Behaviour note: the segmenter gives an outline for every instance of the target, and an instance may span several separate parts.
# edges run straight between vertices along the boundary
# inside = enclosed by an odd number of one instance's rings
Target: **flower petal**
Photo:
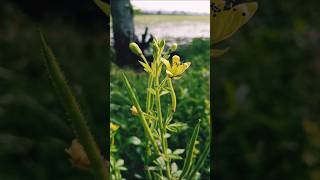
[[[161,62],[166,66],[167,70],[171,71],[169,70],[171,70],[171,66],[169,61],[163,58],[162,57]]]
[[[166,73],[169,77],[173,77],[174,75],[174,74],[167,70],[166,69]]]

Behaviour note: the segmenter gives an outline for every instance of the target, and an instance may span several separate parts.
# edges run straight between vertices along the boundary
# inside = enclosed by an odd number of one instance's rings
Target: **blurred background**
[[[11,1],[1,0],[0,13],[0,179],[7,180],[19,180],[24,179],[28,180],[59,179],[89,179],[93,178],[88,172],[84,172],[72,167],[65,149],[69,147],[74,136],[69,122],[51,84],[44,65],[44,61],[37,29],[41,29],[47,38],[49,44],[52,48],[66,76],[81,105],[83,112],[90,121],[89,125],[98,142],[102,149],[106,149],[106,133],[105,126],[107,122],[106,109],[107,109],[106,98],[107,87],[106,83],[107,73],[107,47],[109,36],[106,17],[92,1],[66,1],[62,0],[50,1],[33,0],[29,1],[9,0]]]
[[[236,179],[257,180],[276,180],[285,179],[298,180],[305,179],[320,180],[320,110],[320,56],[319,52],[320,44],[320,20],[319,1],[311,0],[302,2],[297,0],[281,1],[257,0],[259,7],[252,19],[236,34],[221,45],[232,47],[226,55],[214,60],[213,73],[215,88],[212,92],[215,98],[213,106],[215,112],[214,121],[214,166],[213,173],[216,180],[232,180]]]
[[[214,123],[214,140],[213,159],[214,167],[211,171],[216,180],[228,180],[239,179],[254,180],[287,179],[298,180],[305,179],[316,180],[320,179],[319,157],[320,153],[320,124],[319,120],[320,84],[320,66],[319,41],[320,35],[319,2],[315,0],[303,1],[296,0],[282,1],[257,0],[259,9],[249,23],[223,44],[231,47],[230,51],[224,56],[214,61],[214,67],[211,67],[215,83],[213,108],[215,112]],[[68,147],[74,136],[66,116],[56,97],[45,70],[38,36],[36,29],[40,27],[44,32],[60,63],[87,117],[91,119],[89,124],[101,147],[105,144],[104,125],[108,119],[105,113],[106,107],[106,62],[107,52],[105,46],[108,39],[108,25],[102,12],[90,1],[42,1],[38,0],[26,1],[13,0],[9,1],[1,0],[0,17],[0,179],[10,180],[31,179],[91,179],[90,174],[72,168],[64,149]],[[186,122],[192,127],[195,119],[208,115],[208,107],[205,99],[209,99],[207,82],[209,75],[209,42],[205,22],[209,22],[209,17],[205,17],[200,14],[188,16],[183,12],[173,17],[162,10],[145,10],[132,0],[136,41],[141,41],[146,26],[151,34],[181,44],[179,53],[183,58],[191,61],[192,65],[184,78],[176,82],[178,101],[177,119]],[[142,129],[136,118],[132,118],[129,111],[130,103],[123,89],[117,70],[125,66],[137,90],[144,90],[145,80],[140,72],[128,65],[116,65],[118,60],[113,49],[113,61],[111,75],[111,120],[121,126],[116,143],[119,149],[130,149],[130,151],[120,151],[118,156],[124,158],[126,167],[131,171],[124,172],[127,177],[134,178],[133,169],[142,172],[142,165],[128,162],[142,162],[141,158],[142,147],[134,141],[127,140],[131,137],[142,137]],[[179,147],[191,131],[185,130],[173,142]],[[188,33],[176,33],[175,28],[183,27],[191,29]],[[203,179],[209,176],[208,161]],[[195,27],[191,26],[200,23]]]
[[[145,139],[143,128],[138,118],[131,115],[130,109],[132,105],[121,78],[121,73],[124,72],[138,93],[140,102],[145,102],[146,89],[148,80],[147,76],[138,62],[139,57],[132,55],[128,48],[129,43],[133,41],[139,44],[147,57],[151,59],[150,43],[154,37],[165,40],[169,46],[173,43],[178,43],[178,53],[183,61],[189,61],[192,63],[190,67],[183,75],[181,79],[173,81],[177,97],[177,110],[173,117],[173,121],[187,123],[188,129],[170,137],[168,146],[173,149],[185,147],[199,118],[203,120],[201,128],[198,148],[201,152],[205,143],[208,139],[208,120],[210,112],[209,101],[209,79],[210,75],[209,71],[210,59],[210,5],[209,0],[201,1],[196,0],[192,1],[188,0],[158,1],[121,0],[111,2],[112,21],[111,24],[111,40],[113,56],[113,61],[111,70],[110,93],[110,120],[114,123],[120,125],[115,141],[118,151],[116,154],[118,160],[120,158],[124,159],[124,165],[128,170],[123,172],[123,176],[128,179],[146,179],[144,172]],[[201,179],[209,179],[210,175],[210,156],[203,167]],[[176,161],[181,169],[184,161]],[[123,8],[120,16],[118,11]]]

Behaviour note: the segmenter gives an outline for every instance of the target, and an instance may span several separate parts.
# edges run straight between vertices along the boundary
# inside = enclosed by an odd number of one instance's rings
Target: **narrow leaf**
[[[193,179],[193,178],[197,172],[201,169],[207,157],[210,152],[210,143],[209,141],[206,145],[204,150],[199,157],[199,158],[196,163],[194,167],[191,171],[187,177],[189,177],[186,179]]]
[[[179,179],[181,179],[187,174],[190,169],[191,166],[193,162],[192,163],[193,156],[193,152],[195,148],[196,140],[197,139],[200,127],[200,121],[199,121],[196,126],[194,130],[190,140],[189,143],[186,155],[186,158],[183,167],[181,175]]]

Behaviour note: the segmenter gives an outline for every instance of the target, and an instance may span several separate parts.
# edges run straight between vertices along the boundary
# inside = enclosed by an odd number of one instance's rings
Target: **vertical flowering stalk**
[[[131,43],[129,46],[133,53],[139,56],[141,59],[140,63],[149,76],[148,83],[145,109],[142,108],[135,93],[130,83],[123,73],[123,80],[133,105],[131,108],[131,113],[138,116],[145,132],[147,142],[145,164],[147,179],[167,179],[171,180],[176,179],[194,179],[197,172],[199,172],[208,154],[210,146],[206,146],[204,150],[197,159],[196,147],[200,127],[200,120],[197,124],[189,141],[188,146],[184,149],[177,149],[173,151],[169,147],[168,138],[186,127],[186,124],[173,121],[173,115],[177,108],[176,95],[172,81],[180,79],[185,71],[190,67],[191,63],[189,62],[181,62],[180,57],[176,55],[172,57],[170,63],[170,53],[177,49],[177,44],[173,44],[167,51],[164,51],[165,47],[165,40],[158,40],[155,38],[153,42],[153,61],[149,63],[136,43]],[[166,114],[163,111],[164,104],[161,99],[165,95],[169,95],[171,100]],[[181,170],[177,167],[176,160],[183,160],[181,155],[186,151],[186,156],[184,160],[184,166]]]

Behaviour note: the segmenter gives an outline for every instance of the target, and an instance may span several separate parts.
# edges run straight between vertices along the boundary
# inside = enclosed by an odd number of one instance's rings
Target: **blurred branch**
[[[110,8],[108,3],[107,5],[107,3],[100,0],[93,0],[96,5],[108,16],[110,15]]]
[[[51,49],[49,48],[43,35],[40,30],[40,36],[42,44],[43,51],[45,58],[45,63],[52,82],[61,98],[61,99],[66,111],[69,115],[73,125],[76,134],[84,148],[90,160],[91,168],[94,173],[96,180],[107,180],[109,179],[107,171],[109,171],[105,167],[98,148],[96,143],[86,123],[85,117],[83,115],[80,110],[80,108],[76,101],[76,100],[71,91],[70,87],[69,87],[61,70]]]

